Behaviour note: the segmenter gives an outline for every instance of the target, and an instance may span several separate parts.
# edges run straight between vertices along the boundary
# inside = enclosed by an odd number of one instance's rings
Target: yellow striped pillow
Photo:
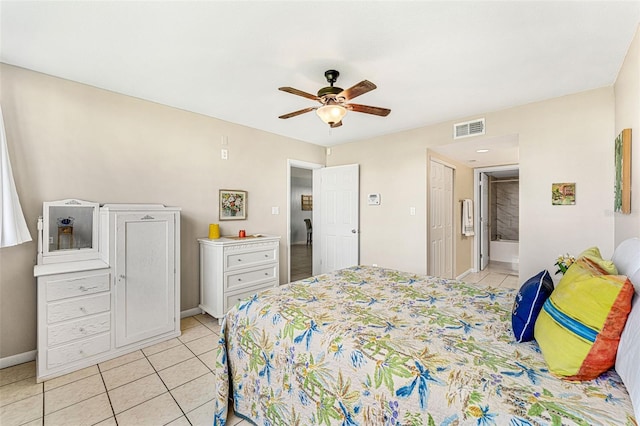
[[[603,269],[589,255],[578,259],[569,269],[545,303],[536,321],[534,332],[535,338],[552,373],[571,380],[592,380],[615,364],[617,349],[620,337],[630,310],[634,289],[627,277],[616,275],[605,275]]]

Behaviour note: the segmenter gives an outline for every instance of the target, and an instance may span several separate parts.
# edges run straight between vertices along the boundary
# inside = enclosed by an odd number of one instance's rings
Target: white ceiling
[[[178,1],[174,2],[78,1],[0,1],[0,58],[3,62],[320,145],[329,146],[497,110],[613,84],[640,20],[640,1],[499,1],[495,2],[423,1]],[[379,87],[357,99],[356,103],[391,108],[391,114],[385,118],[350,111],[340,128],[330,129],[312,112],[283,121],[277,116],[316,104],[310,100],[276,90],[283,85],[313,93],[326,85],[324,70],[336,69],[341,73],[336,85],[347,88],[366,78]]]

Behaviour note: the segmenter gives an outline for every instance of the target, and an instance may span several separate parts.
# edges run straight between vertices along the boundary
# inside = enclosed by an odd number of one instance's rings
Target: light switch
[[[272,207],[272,215],[278,215],[279,213],[279,207]]]

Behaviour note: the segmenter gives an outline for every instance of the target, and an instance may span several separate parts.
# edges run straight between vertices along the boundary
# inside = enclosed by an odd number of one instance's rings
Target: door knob
[[[355,234],[356,232],[357,234],[357,230],[356,229],[352,229],[351,232]]]

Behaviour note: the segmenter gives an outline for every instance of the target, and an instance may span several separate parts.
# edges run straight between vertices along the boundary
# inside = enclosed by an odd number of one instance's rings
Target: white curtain
[[[8,146],[1,106],[0,109],[0,247],[8,247],[31,241],[31,236],[28,230],[21,207],[13,178],[9,157]]]

